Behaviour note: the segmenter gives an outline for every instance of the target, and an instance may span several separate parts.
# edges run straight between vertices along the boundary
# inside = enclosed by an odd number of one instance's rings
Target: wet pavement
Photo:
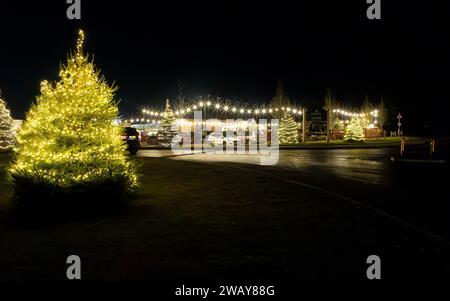
[[[261,166],[261,156],[253,155],[214,155],[200,154],[176,156],[169,150],[143,150],[139,153],[139,157],[167,157],[177,160],[193,161],[205,164],[218,164],[233,167],[243,168],[249,172],[264,173],[269,177],[277,177],[302,185],[310,185],[315,188],[329,192],[331,197],[341,196],[369,206],[393,216],[424,230],[440,236],[450,241],[450,191],[447,178],[449,173],[448,164],[437,163],[391,162],[391,156],[398,156],[398,149],[383,148],[385,149],[340,149],[318,150],[280,150],[278,163],[274,166]],[[419,148],[417,152],[421,154],[427,151]],[[230,169],[230,173],[237,170]]]

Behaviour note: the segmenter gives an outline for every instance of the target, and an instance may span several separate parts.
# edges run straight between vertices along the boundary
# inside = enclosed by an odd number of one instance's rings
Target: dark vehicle
[[[127,145],[127,149],[132,155],[136,155],[140,147],[139,135],[138,131],[134,128],[130,127],[126,127],[128,128],[125,128],[121,137],[122,141],[126,143]]]

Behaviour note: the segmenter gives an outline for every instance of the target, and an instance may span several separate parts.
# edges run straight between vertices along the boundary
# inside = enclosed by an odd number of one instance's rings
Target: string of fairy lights
[[[378,127],[379,125],[379,120],[380,114],[379,110],[374,110],[369,112],[361,113],[352,112],[348,110],[340,109],[333,109],[331,112],[341,118],[341,123],[344,124],[349,124],[351,118],[359,118],[368,121],[368,125],[367,128],[369,129],[373,129]]]
[[[345,117],[350,117],[348,118],[354,117],[358,117],[362,118],[367,116],[367,113],[357,113],[346,110],[336,109],[332,110],[333,113]],[[370,115],[377,118],[378,118],[379,114],[379,110],[375,110],[371,112],[368,114]]]
[[[233,106],[225,103],[202,100],[194,103],[187,107],[176,109],[174,113],[177,118],[182,119],[196,111],[213,110],[216,112],[226,113],[232,115],[251,117],[266,117],[281,112],[285,112],[293,114],[295,116],[302,116],[304,112],[303,108],[293,107],[253,108]],[[374,110],[370,112],[357,112],[346,109],[334,109],[329,111],[340,118],[342,123],[349,123],[350,118],[358,118],[370,120],[368,128],[374,128],[378,126],[379,110]],[[147,109],[142,109],[142,118],[132,118],[124,120],[124,123],[152,123],[156,124],[160,123],[159,119],[167,117],[167,113],[162,111]]]
[[[233,106],[224,103],[209,101],[199,101],[187,107],[176,109],[174,113],[177,118],[184,118],[196,111],[210,110],[211,109],[217,112],[235,115],[256,117],[257,116],[268,116],[280,112],[287,112],[300,117],[303,113],[303,109],[296,107],[253,108]],[[165,112],[155,110],[143,109],[142,112],[142,118],[133,118],[125,120],[125,123],[137,123],[141,122],[154,123],[158,123],[158,119],[161,118],[167,117]]]

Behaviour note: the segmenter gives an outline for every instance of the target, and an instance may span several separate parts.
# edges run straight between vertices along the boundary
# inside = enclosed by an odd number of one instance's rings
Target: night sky
[[[341,102],[360,106],[366,93],[374,102],[384,97],[393,116],[401,110],[405,118],[405,125],[410,132],[439,131],[448,130],[446,106],[449,100],[450,64],[448,17],[450,13],[449,6],[441,1],[382,1],[382,21],[371,21],[366,18],[366,0],[350,1],[275,1],[271,2],[245,1],[165,1],[157,5],[151,1],[82,1],[82,21],[71,21],[66,18],[66,0],[24,2],[3,0],[0,5],[0,88],[15,118],[22,118],[39,91],[39,82],[44,79],[56,80],[60,62],[64,61],[69,50],[74,48],[77,29],[82,28],[86,31],[86,51],[95,54],[95,61],[109,82],[115,81],[119,87],[118,96],[121,100],[121,113],[125,116],[135,113],[144,105],[162,107],[164,98],[174,98],[178,91],[178,80],[186,83],[185,93],[189,97],[210,95],[239,100],[253,104],[269,103],[275,92],[277,78],[284,80],[287,92],[291,100],[312,110],[322,107],[323,97],[327,88],[332,89]]]

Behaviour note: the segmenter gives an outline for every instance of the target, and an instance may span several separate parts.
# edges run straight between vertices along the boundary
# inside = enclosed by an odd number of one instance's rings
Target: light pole
[[[326,128],[326,142],[329,143],[330,141],[330,112],[330,108],[324,105],[323,110],[325,110],[327,115]]]
[[[398,123],[398,135],[400,138],[401,134],[401,125],[402,127],[401,119],[403,118],[401,114],[399,113],[398,117],[397,115]]]
[[[306,137],[307,139],[306,132],[306,110],[304,107],[302,110],[302,137],[303,143],[306,143]]]

